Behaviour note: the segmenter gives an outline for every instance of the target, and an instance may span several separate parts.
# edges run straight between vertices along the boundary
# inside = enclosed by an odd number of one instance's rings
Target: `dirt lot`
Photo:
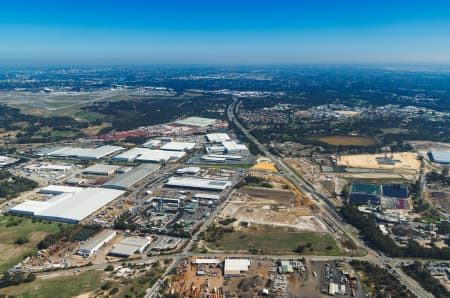
[[[382,158],[385,156],[382,154],[371,154],[349,155],[340,156],[337,161],[338,166],[343,166],[356,168],[377,169],[387,169],[410,170],[419,170],[421,164],[419,160],[417,160],[415,153],[407,152],[402,153],[394,153],[392,160],[397,160],[399,161],[392,165],[379,165],[376,158]]]
[[[235,218],[239,221],[250,222],[248,223],[290,227],[298,230],[320,232],[326,232],[327,230],[324,224],[316,217],[311,214],[310,208],[302,206],[297,198],[291,191],[285,190],[275,190],[262,188],[248,187],[244,187],[234,196],[221,213],[221,218]]]
[[[239,195],[240,200],[247,202],[252,202],[256,203],[260,202],[266,204],[274,204],[288,206],[296,207],[300,205],[300,204],[295,194],[288,190],[276,190],[264,188],[254,187],[244,187],[238,192],[242,195]]]
[[[426,194],[428,198],[434,206],[438,208],[442,211],[448,213],[450,213],[450,188],[448,188],[443,191],[437,191],[435,190],[427,191]]]

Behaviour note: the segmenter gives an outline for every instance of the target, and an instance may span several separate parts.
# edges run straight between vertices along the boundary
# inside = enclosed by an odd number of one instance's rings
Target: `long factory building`
[[[82,171],[83,174],[92,175],[100,175],[107,176],[111,175],[121,168],[121,166],[105,164],[95,164],[87,168]]]
[[[183,157],[186,153],[182,151],[157,150],[156,150],[138,147],[129,150],[118,155],[113,158],[114,161],[123,161],[128,162],[132,161],[151,162],[159,162],[162,160],[164,161],[177,160]]]
[[[41,149],[35,152],[35,156],[45,157],[66,158],[70,158],[86,160],[97,160],[111,155],[125,148],[118,146],[107,145],[94,148],[70,147],[54,147]]]
[[[122,174],[103,184],[103,187],[108,188],[122,190],[126,190],[128,189],[148,176],[155,172],[160,168],[160,164],[142,164]]]
[[[450,151],[430,151],[429,154],[430,158],[433,162],[445,164],[450,164]]]
[[[104,230],[92,238],[82,245],[78,251],[78,255],[88,256],[95,253],[102,247],[107,243],[113,239],[117,234],[117,232],[113,230]]]
[[[46,187],[39,192],[51,195],[46,201],[34,201],[28,200],[11,208],[9,212],[13,214],[32,216],[42,219],[70,223],[80,223],[84,219],[103,207],[123,194],[123,191],[113,189],[97,188],[87,188],[56,186],[50,186],[47,191]]]
[[[192,177],[170,177],[165,184],[166,186],[171,187],[197,189],[216,191],[224,191],[227,187],[231,186],[231,181],[217,180],[200,178]]]

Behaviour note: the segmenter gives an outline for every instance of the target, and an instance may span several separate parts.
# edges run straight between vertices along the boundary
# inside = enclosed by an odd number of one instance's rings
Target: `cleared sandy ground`
[[[420,160],[418,160],[415,153],[407,152],[402,153],[394,153],[392,159],[395,160],[399,160],[393,165],[389,165],[379,164],[376,158],[383,158],[385,154],[370,154],[348,155],[343,155],[338,158],[337,163],[339,166],[343,166],[357,168],[380,169],[416,170],[420,169]],[[388,154],[389,158],[392,154]]]
[[[287,190],[277,190],[260,188],[246,187],[234,196],[221,213],[221,217],[226,218],[226,217],[235,218],[240,221],[256,224],[289,227],[304,231],[323,232],[327,231],[326,227],[317,217],[312,215],[310,208],[302,206],[294,194]]]

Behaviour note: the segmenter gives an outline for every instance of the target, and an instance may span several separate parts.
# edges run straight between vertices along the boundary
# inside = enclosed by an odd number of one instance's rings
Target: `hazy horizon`
[[[56,65],[79,64],[113,65],[152,64],[188,65],[192,64],[213,65],[327,64],[450,64],[450,3],[443,1],[379,1],[370,4],[352,0],[341,3],[334,1],[285,1],[281,3],[272,1],[245,2],[229,1],[225,3],[169,1],[162,3],[139,1],[124,4],[120,1],[78,1],[73,4],[45,0],[2,4],[0,15],[0,62],[4,65]]]

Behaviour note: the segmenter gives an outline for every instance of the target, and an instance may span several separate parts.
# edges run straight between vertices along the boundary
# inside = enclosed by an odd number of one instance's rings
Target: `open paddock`
[[[44,239],[46,235],[55,233],[59,231],[62,224],[58,224],[42,221],[35,221],[29,218],[13,216],[0,216],[0,237],[1,241],[0,246],[2,253],[0,256],[0,272],[6,271],[23,260],[27,256],[34,253],[38,250],[37,245],[40,241]],[[24,243],[20,244],[17,242],[20,238]]]
[[[224,233],[222,237],[215,242],[206,242],[208,248],[218,251],[233,252],[247,252],[251,250],[256,250],[265,253],[294,253],[300,246],[302,249],[301,254],[334,255],[342,255],[341,249],[337,246],[336,242],[329,233],[308,232],[300,231],[290,228],[262,226],[243,228],[228,233]]]

